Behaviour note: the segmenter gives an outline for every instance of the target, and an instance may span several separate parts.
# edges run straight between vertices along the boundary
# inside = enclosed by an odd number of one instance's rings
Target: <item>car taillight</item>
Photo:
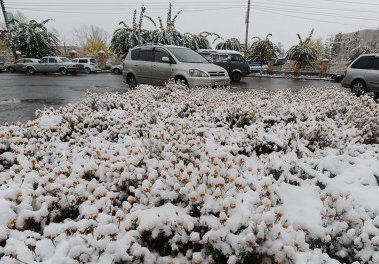
[[[73,67],[82,67],[84,65],[78,64],[74,64]]]

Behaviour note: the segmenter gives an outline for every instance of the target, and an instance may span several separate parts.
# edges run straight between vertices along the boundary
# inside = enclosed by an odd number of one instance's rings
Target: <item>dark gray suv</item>
[[[199,53],[211,62],[227,70],[229,75],[232,82],[240,82],[241,78],[247,76],[250,72],[250,67],[249,65],[240,52],[235,51],[231,50],[199,50]]]
[[[379,96],[379,54],[366,54],[359,57],[350,64],[346,70],[345,76],[342,82],[342,86],[347,88],[351,88],[351,91],[358,96],[366,92],[374,92],[376,96]]]

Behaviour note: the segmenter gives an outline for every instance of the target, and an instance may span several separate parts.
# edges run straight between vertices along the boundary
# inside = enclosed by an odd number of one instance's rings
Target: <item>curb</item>
[[[258,78],[269,78],[286,79],[294,79],[307,80],[311,80],[328,81],[334,81],[333,79],[329,78],[316,77],[298,76],[300,77],[294,76],[287,76],[269,75],[263,75],[251,74],[245,77]]]

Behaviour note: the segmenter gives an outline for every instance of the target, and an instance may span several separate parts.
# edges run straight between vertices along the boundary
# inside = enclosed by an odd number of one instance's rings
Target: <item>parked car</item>
[[[123,69],[123,65],[121,64],[117,65],[115,65],[111,66],[110,71],[115,74],[122,74]]]
[[[251,61],[253,60],[249,61],[248,62],[250,68],[250,72],[261,72],[259,71],[263,70],[263,72],[267,72],[268,70],[268,62],[264,61],[261,67],[261,62],[255,61]]]
[[[197,52],[203,56],[209,61],[227,70],[229,75],[232,82],[240,82],[241,78],[247,76],[250,72],[249,64],[246,61],[241,53],[237,51],[229,50],[200,50]]]
[[[376,96],[379,96],[379,54],[366,54],[360,56],[349,65],[346,70],[344,79],[342,81],[342,86],[348,88],[352,89],[350,90],[358,96],[363,94],[366,92],[374,92]]]
[[[138,47],[131,49],[125,59],[123,69],[123,75],[124,79],[131,89],[141,84],[164,85],[167,80],[171,79],[182,82],[190,88],[201,86],[226,86],[230,84],[229,76],[227,71],[221,67],[211,63],[198,53],[190,49],[185,47],[167,45],[153,44]]]
[[[24,58],[18,60],[12,64],[11,63],[8,67],[7,65],[7,71],[11,73],[20,72],[25,72],[26,70],[26,65],[32,64],[35,63],[39,63],[39,59],[31,58]]]
[[[275,59],[274,64],[274,66],[280,66],[284,65],[287,61],[287,58],[285,57],[283,58],[279,58]]]
[[[92,58],[76,58],[71,60],[72,62],[82,64],[84,67],[84,72],[88,74],[95,72],[95,73],[101,70],[97,63],[96,59]]]
[[[5,62],[2,60],[0,60],[0,72],[2,72],[5,68]]]
[[[64,57],[59,57],[50,56],[46,57],[43,57],[38,63],[34,63],[26,64],[26,71],[30,74],[32,75],[36,73],[59,73],[63,75],[67,75],[68,73],[72,73],[72,74],[76,73],[81,72],[84,70],[84,66],[82,64],[76,63],[75,63]]]

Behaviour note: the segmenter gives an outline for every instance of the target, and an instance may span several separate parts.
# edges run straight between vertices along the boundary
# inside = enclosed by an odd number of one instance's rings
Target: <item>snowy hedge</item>
[[[298,93],[251,91],[238,92],[221,89],[197,89],[189,92],[171,84],[165,90],[146,86],[121,94],[89,95],[82,103],[56,109],[46,109],[37,112],[37,119],[23,124],[0,127],[0,263],[194,263],[379,263],[379,121],[379,107],[373,100],[366,97],[357,98],[339,89],[305,89]]]

